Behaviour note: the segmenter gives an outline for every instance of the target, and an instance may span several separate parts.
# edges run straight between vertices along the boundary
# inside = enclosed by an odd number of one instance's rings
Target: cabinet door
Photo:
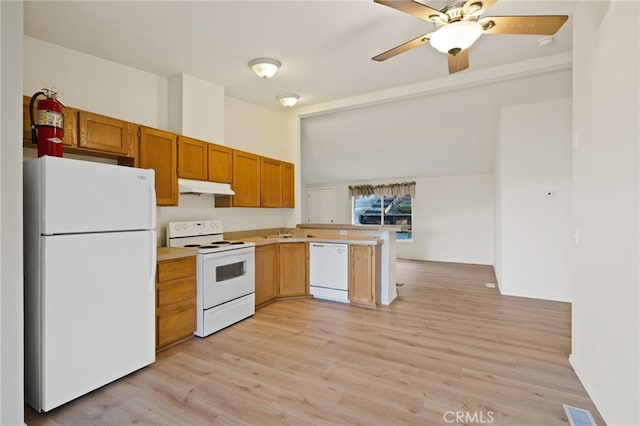
[[[233,206],[244,207],[260,207],[260,156],[242,151],[233,150],[233,178],[232,187],[235,193],[232,199]]]
[[[132,156],[129,133],[130,129],[129,123],[117,119],[83,111],[78,111],[79,131],[79,139],[78,146],[84,148],[125,156]]]
[[[208,143],[206,142],[182,136],[178,136],[178,176],[182,178],[200,180],[207,180],[208,176]]]
[[[140,168],[150,168],[155,170],[156,201],[158,205],[171,206],[178,205],[177,161],[177,148],[176,135],[168,132],[144,127],[140,127],[139,150],[139,164]]]
[[[196,310],[195,301],[193,303],[180,305],[174,309],[165,311],[156,316],[156,349],[161,349],[165,346],[183,339],[192,335],[196,329]]]
[[[196,281],[195,274],[196,266],[195,257],[183,258],[159,262],[157,266],[156,279],[156,349],[158,350],[193,335],[196,328]]]
[[[307,243],[283,243],[279,244],[279,296],[284,297],[309,295],[308,282],[308,266]]]
[[[281,167],[282,175],[282,207],[287,208],[295,208],[294,183],[295,176],[294,171],[294,164],[283,162]]]
[[[258,306],[275,299],[278,295],[278,278],[279,276],[278,271],[279,265],[278,248],[278,244],[267,244],[269,245],[257,246],[255,250],[255,305]]]
[[[260,207],[282,207],[282,180],[281,161],[268,158],[261,157],[260,174],[261,172],[260,193]]]
[[[70,107],[64,107],[63,118],[63,145],[76,147],[78,143],[78,110]],[[29,112],[30,98],[31,97],[23,96],[23,145],[27,147],[31,147],[35,148],[37,145],[32,143],[31,124]],[[35,112],[37,101],[34,105],[34,120],[37,116]]]
[[[214,144],[208,144],[208,180],[213,182],[230,183],[232,182],[232,168],[233,150],[230,148]]]
[[[366,245],[349,245],[349,277],[348,296],[351,303],[364,305],[375,306],[375,285],[376,281],[375,256],[375,247]]]

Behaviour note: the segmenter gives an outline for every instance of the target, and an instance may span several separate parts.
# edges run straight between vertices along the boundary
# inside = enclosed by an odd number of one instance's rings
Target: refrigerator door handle
[[[149,169],[152,173],[152,178],[153,176],[152,182],[149,182],[148,187],[149,194],[150,198],[150,202],[151,204],[149,208],[150,221],[149,221],[151,230],[156,228],[156,202],[155,179],[155,172],[153,169]]]
[[[150,255],[150,262],[149,266],[150,268],[150,272],[149,281],[150,279],[149,287],[149,291],[153,294],[155,294],[156,271],[157,255],[157,238],[155,230],[152,230],[149,234],[151,251],[149,249]]]

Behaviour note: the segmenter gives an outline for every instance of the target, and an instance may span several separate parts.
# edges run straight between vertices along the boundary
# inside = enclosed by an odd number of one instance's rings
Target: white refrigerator
[[[24,161],[25,371],[25,401],[37,411],[48,411],[154,362],[155,358],[155,275],[156,251],[154,171],[92,162],[46,156]]]

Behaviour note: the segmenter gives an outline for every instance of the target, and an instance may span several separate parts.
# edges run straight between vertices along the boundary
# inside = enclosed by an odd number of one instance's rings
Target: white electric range
[[[167,227],[167,246],[189,248],[197,251],[196,258],[197,307],[196,336],[204,337],[255,314],[255,243],[223,240],[222,222],[218,220],[205,220],[201,221],[170,222]]]

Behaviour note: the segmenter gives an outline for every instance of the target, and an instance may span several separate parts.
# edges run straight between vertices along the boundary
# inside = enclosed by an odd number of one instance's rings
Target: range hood
[[[229,184],[205,181],[185,179],[178,179],[179,191],[181,193],[227,195],[233,195],[236,193],[231,188]]]

